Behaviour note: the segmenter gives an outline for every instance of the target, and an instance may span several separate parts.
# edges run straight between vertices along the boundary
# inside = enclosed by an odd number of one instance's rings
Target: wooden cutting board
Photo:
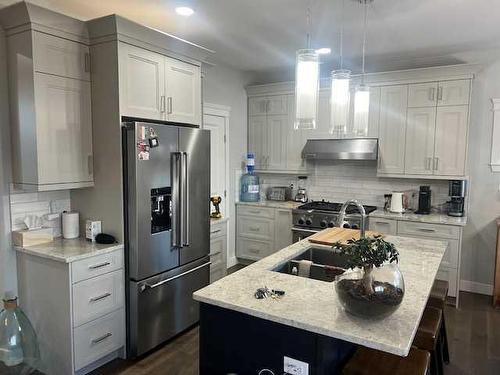
[[[325,229],[307,238],[312,243],[332,246],[339,241],[342,244],[347,244],[347,241],[351,239],[359,239],[360,235],[360,231],[355,229],[339,228],[338,227]],[[385,237],[382,233],[371,231],[366,231],[366,237],[371,237],[378,236]]]

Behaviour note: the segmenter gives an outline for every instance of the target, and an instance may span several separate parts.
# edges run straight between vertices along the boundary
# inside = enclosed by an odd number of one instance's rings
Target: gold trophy
[[[218,219],[222,217],[222,215],[220,211],[220,206],[219,206],[222,200],[223,199],[219,196],[212,196],[210,199],[210,200],[213,205],[215,209],[215,211],[211,212],[210,217],[213,218]]]

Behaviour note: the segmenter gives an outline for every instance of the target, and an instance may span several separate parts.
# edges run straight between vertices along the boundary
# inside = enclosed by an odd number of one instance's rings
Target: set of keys
[[[278,299],[284,296],[286,291],[280,290],[269,289],[267,286],[265,286],[261,288],[258,288],[254,295],[256,299],[260,299],[269,298]]]

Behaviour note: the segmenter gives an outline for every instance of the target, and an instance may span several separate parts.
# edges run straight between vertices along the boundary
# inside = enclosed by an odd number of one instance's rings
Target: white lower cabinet
[[[124,356],[125,346],[125,284],[123,264],[123,247],[111,252],[67,263],[21,252],[17,254],[18,272],[18,285],[20,303],[33,325],[38,337],[41,360],[39,369],[42,373],[54,375],[85,374],[119,356]]]
[[[292,216],[291,209],[281,208],[261,207],[242,204],[237,204],[236,252],[236,256],[241,259],[254,261],[265,257],[292,244]]]
[[[220,223],[212,223],[210,230],[210,261],[212,262],[210,266],[210,283],[214,282],[223,277],[226,276],[227,270],[227,222]]]
[[[449,282],[449,296],[456,297],[456,306],[458,306],[460,271],[460,260],[462,233],[462,228],[455,225],[437,224],[418,222],[373,217],[369,217],[369,229],[389,235],[393,235],[416,238],[447,241],[448,243],[448,248],[444,255],[436,279],[445,280]]]

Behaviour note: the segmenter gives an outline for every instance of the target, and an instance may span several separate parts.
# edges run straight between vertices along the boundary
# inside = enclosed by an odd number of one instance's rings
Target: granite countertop
[[[60,238],[48,243],[22,247],[15,247],[16,251],[65,263],[70,263],[79,260],[107,253],[123,248],[123,244],[99,244],[88,241],[84,238],[70,239],[64,239]]]
[[[397,213],[387,212],[381,209],[377,209],[377,210],[369,214],[369,217],[383,218],[390,219],[411,221],[428,223],[437,224],[441,224],[461,226],[465,226],[467,223],[467,217],[452,217],[445,214],[433,213],[427,215],[417,214],[413,212],[402,213],[402,214]]]
[[[349,315],[342,308],[335,291],[333,283],[304,278],[271,271],[275,267],[291,259],[311,246],[307,238],[226,277],[194,293],[195,300],[308,331],[332,337],[405,357],[410,349],[443,255],[448,245],[446,241],[439,241],[387,236],[386,240],[395,244],[400,253],[400,268],[404,277],[406,292],[400,307],[390,316],[378,321],[366,320]],[[271,298],[260,300],[254,298],[255,289],[263,286],[286,291],[284,298],[277,300]]]
[[[250,206],[267,207],[273,208],[290,209],[294,209],[303,204],[305,204],[301,202],[289,201],[278,201],[264,200],[266,201],[252,202],[236,202],[237,205],[246,205]]]

